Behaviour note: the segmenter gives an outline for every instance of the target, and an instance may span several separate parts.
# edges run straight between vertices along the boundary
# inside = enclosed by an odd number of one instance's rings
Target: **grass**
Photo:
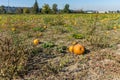
[[[1,15],[0,22],[0,58],[1,64],[0,68],[1,70],[0,75],[0,79],[47,79],[47,80],[51,79],[55,79],[55,78],[63,80],[66,79],[79,79],[79,78],[83,79],[87,79],[92,76],[89,75],[89,69],[95,66],[95,68],[97,63],[101,60],[108,59],[116,61],[116,65],[119,70],[118,60],[119,56],[112,54],[116,49],[116,45],[119,44],[120,38],[119,40],[120,35],[119,30],[120,32],[120,24],[119,20],[120,14],[59,14],[57,15]],[[73,42],[78,42],[83,45],[84,45],[87,51],[85,52],[88,54],[82,55],[78,55],[70,54],[68,50],[68,46]],[[34,45],[33,44],[33,40],[36,39],[36,38],[40,40],[40,44],[36,46]],[[81,73],[81,76],[76,75]],[[16,28],[13,31],[12,28]],[[68,77],[67,74],[71,74]],[[88,78],[87,75],[90,76]],[[100,75],[102,74],[97,73]]]

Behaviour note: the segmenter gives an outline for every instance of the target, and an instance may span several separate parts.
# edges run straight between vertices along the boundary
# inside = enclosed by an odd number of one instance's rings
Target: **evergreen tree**
[[[56,14],[58,10],[57,5],[58,4],[53,4],[52,9],[53,13]]]
[[[39,8],[37,0],[35,0],[35,2],[32,8],[32,13],[36,13],[34,14],[39,13]]]

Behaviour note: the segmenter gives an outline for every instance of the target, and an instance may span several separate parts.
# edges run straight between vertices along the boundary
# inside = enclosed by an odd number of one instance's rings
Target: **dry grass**
[[[120,34],[120,26],[119,19],[120,15],[118,14],[69,14],[64,14],[62,15],[0,15],[1,16],[0,25],[1,30],[0,31],[0,59],[1,63],[0,70],[1,68],[0,77],[2,79],[26,79],[31,80],[29,79],[45,80],[43,79],[50,80],[89,80],[105,80],[120,79],[120,59],[119,61],[120,55],[116,54],[117,48],[118,50],[117,46],[120,42],[120,38],[119,40]],[[67,49],[68,47],[73,41],[76,41],[85,46],[86,50],[86,54],[82,55],[78,55],[70,54]],[[33,40],[36,39],[36,38],[40,40],[40,44],[36,46],[34,45],[33,44]],[[15,30],[12,29],[15,28]]]

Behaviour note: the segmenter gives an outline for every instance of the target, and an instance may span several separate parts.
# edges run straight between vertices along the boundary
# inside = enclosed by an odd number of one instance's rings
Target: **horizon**
[[[52,6],[52,4],[56,3],[58,5],[58,9],[60,9],[64,8],[65,3],[66,4],[69,4],[70,5],[70,9],[75,10],[81,10],[79,9],[86,10],[90,10],[105,11],[113,11],[120,10],[120,6],[119,3],[120,1],[118,0],[96,0],[98,1],[94,0],[66,0],[62,1],[58,0],[49,0],[51,1],[45,0],[37,0],[38,4],[39,4],[39,8],[43,8],[41,7],[45,4],[49,4],[51,8]],[[32,7],[35,1],[36,0],[28,0],[30,1],[24,0],[20,0],[22,1],[16,0],[17,1],[7,0],[0,0],[0,6],[2,5],[6,6],[17,7]],[[9,1],[9,3],[7,2]]]

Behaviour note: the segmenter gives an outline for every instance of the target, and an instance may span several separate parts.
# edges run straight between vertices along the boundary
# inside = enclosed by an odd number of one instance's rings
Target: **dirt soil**
[[[39,55],[32,57],[29,61],[29,71],[25,78],[29,80],[33,79],[38,80],[120,80],[120,44],[116,45],[117,49],[115,50],[109,49],[103,49],[97,52],[90,52],[84,55],[80,55],[68,54],[64,54],[57,56],[50,55],[46,55],[41,53]],[[62,65],[60,61],[64,61],[63,64]],[[64,64],[64,67],[61,66]],[[65,65],[64,63],[65,61],[66,63]]]

